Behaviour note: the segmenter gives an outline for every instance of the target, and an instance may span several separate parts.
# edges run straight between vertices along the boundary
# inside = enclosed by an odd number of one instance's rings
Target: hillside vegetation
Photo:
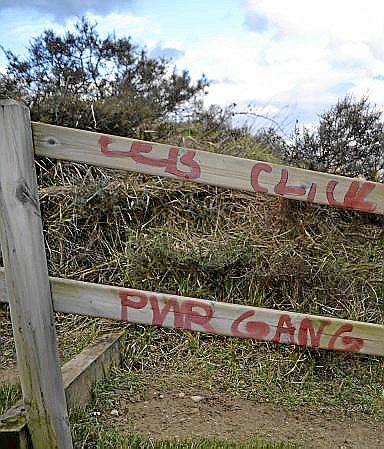
[[[50,275],[214,300],[384,324],[384,246],[383,219],[378,216],[351,212],[260,195],[90,167],[85,165],[40,159],[36,161]],[[380,358],[355,354],[345,354],[172,330],[91,320],[59,316],[58,323],[66,322],[75,334],[85,332],[88,326],[93,329],[92,336],[118,327],[126,330],[122,368],[113,373],[108,381],[97,386],[91,410],[104,410],[100,420],[80,411],[72,417],[79,447],[95,447],[102,433],[107,448],[116,444],[108,420],[110,409],[119,408],[121,390],[140,395],[155,384],[159,391],[173,387],[194,388],[297,408],[305,405],[305,413],[331,410],[341,414],[361,414],[379,422],[384,420],[384,362]],[[113,85],[101,88],[90,104],[87,90],[74,104],[68,93],[69,85],[53,70],[49,90],[34,84],[32,67],[10,55],[9,73],[0,83],[10,96],[21,98],[31,105],[33,118],[67,126],[73,126],[261,160],[299,162],[305,141],[311,151],[309,134],[297,136],[291,147],[271,129],[254,135],[245,127],[233,126],[231,112],[218,109],[203,110],[197,99],[206,87],[204,79],[194,86],[187,74],[171,76],[172,98],[178,92],[179,100],[172,103],[152,78],[148,80],[153,96],[149,99],[159,105],[156,116],[147,116],[153,105],[138,83],[134,92],[127,83],[128,75],[149,76],[150,65],[144,70],[146,54],[138,53],[137,66],[145,71],[134,73],[134,62],[123,59],[104,42],[105,55],[121,64]],[[57,51],[65,44],[52,34],[46,34],[34,43],[47,51]],[[380,180],[381,160],[365,159],[362,175]],[[343,173],[341,161],[337,170],[325,166],[328,158],[304,160],[307,167]],[[84,340],[74,339],[65,343],[65,348],[84,345]],[[79,28],[80,35],[90,37],[94,31]],[[116,97],[117,84],[129,90],[131,97],[121,90]],[[65,59],[57,57],[57,62],[65,73]],[[17,396],[12,388],[8,402],[13,402]],[[361,113],[370,111],[365,99]],[[155,102],[160,91],[164,103]],[[354,105],[354,99],[346,99],[346,104]],[[322,139],[312,136],[320,146]],[[68,70],[78,70],[68,63]]]

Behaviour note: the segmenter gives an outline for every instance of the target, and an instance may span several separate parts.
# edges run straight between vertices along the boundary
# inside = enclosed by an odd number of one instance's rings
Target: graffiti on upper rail
[[[102,136],[99,141],[102,153],[108,157],[130,157],[137,163],[153,167],[165,168],[165,172],[173,175],[181,179],[189,179],[194,180],[200,178],[200,165],[194,160],[195,154],[195,150],[187,150],[184,154],[180,155],[180,150],[174,146],[168,149],[168,157],[164,159],[155,159],[144,155],[144,154],[148,155],[152,150],[152,145],[148,143],[136,141],[132,143],[130,151],[113,151],[108,148],[108,145],[112,143],[112,139],[107,136]],[[185,171],[178,168],[178,164],[188,168],[189,170]]]
[[[274,166],[266,162],[258,162],[254,163],[250,161],[252,165],[249,173],[250,186],[256,192],[273,194],[285,197],[292,197],[309,202],[325,202],[331,206],[358,210],[368,212],[375,212],[377,204],[367,199],[368,195],[375,189],[375,183],[361,180],[349,180],[349,187],[340,186],[340,181],[331,175],[320,184],[311,180],[311,172],[305,171],[306,182],[293,184],[290,178],[297,178],[297,169],[292,169],[285,167]],[[166,146],[168,153],[166,158],[160,158],[151,157],[151,151],[159,145],[138,141],[133,141],[128,152],[109,149],[109,145],[113,143],[111,136],[101,136],[99,140],[100,150],[105,157],[122,158],[130,158],[138,164],[150,167],[164,168],[164,173],[186,180],[200,180],[209,184],[209,176],[207,175],[201,179],[203,166],[196,158],[197,152],[193,150],[184,150],[179,148]],[[319,194],[325,200],[319,201]],[[221,162],[218,160],[218,167]]]
[[[326,183],[325,189],[326,197],[329,205],[341,208],[349,208],[363,211],[372,212],[376,209],[376,204],[367,200],[368,194],[372,192],[375,187],[374,182],[352,180],[347,191],[346,191],[342,202],[335,200],[335,191],[339,183],[337,180],[333,179]],[[318,188],[317,182],[312,182],[308,185],[289,185],[289,168],[282,168],[279,181],[274,185],[273,192],[278,195],[285,196],[290,196],[307,197],[303,199],[311,203],[315,201]],[[266,187],[259,183],[259,177],[261,172],[272,173],[272,167],[269,163],[259,162],[253,166],[251,174],[251,183],[255,192],[270,193]]]

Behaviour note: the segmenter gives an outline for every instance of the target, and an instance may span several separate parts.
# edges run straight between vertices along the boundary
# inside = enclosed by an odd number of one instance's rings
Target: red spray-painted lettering
[[[325,193],[328,204],[335,207],[355,209],[361,211],[372,212],[376,210],[377,204],[367,200],[367,195],[374,190],[375,186],[374,182],[364,181],[359,181],[355,180],[351,182],[342,202],[336,200],[334,194],[335,189],[340,181],[333,180],[328,182],[325,188]],[[289,169],[282,167],[279,181],[273,187],[273,192],[278,195],[285,196],[307,196],[306,200],[311,203],[315,201],[319,186],[313,181],[307,191],[306,183],[302,185],[288,185],[289,177]],[[263,172],[271,174],[273,170],[271,165],[267,163],[262,163],[258,162],[253,167],[251,173],[251,184],[255,192],[268,193],[268,188],[260,183],[260,174]]]
[[[150,143],[142,142],[133,142],[129,151],[118,151],[110,150],[108,146],[112,143],[112,139],[108,136],[101,136],[99,142],[102,154],[107,157],[124,158],[131,157],[136,163],[154,167],[164,168],[166,173],[168,173],[182,179],[199,179],[201,172],[199,164],[194,159],[196,153],[192,150],[188,150],[179,157],[180,150],[177,148],[169,148],[167,159],[156,159],[142,155],[152,153],[153,147]],[[189,168],[189,172],[178,169],[178,163]]]
[[[246,322],[245,327],[246,332],[242,332],[239,328],[241,323],[242,323],[249,318],[254,316],[255,312],[250,310],[245,312],[238,317],[233,322],[231,326],[231,334],[234,336],[245,338],[264,339],[268,335],[270,331],[270,327],[267,323],[260,321],[250,321]]]
[[[167,158],[156,159],[150,156],[154,148],[153,144],[146,142],[134,141],[128,151],[122,151],[110,150],[109,145],[113,143],[111,136],[100,136],[99,141],[101,152],[105,157],[124,158],[130,158],[138,164],[165,169],[163,171],[180,179],[193,180],[199,179],[201,175],[201,168],[199,163],[195,160],[196,152],[192,150],[188,150],[180,154],[180,148],[169,147]],[[307,181],[300,185],[289,185],[290,169],[281,167],[279,180],[276,184],[271,165],[265,162],[256,162],[252,168],[250,181],[254,192],[273,193],[283,196],[294,196],[301,197],[311,203],[315,202],[319,189],[318,184],[314,182],[308,183]],[[329,205],[341,208],[347,208],[370,212],[374,212],[377,206],[374,202],[367,200],[367,196],[376,188],[374,182],[352,180],[344,195],[343,202],[335,199],[335,190],[340,181],[331,180],[323,188],[323,193]],[[263,172],[268,176],[272,174],[273,183],[272,190],[262,184],[260,177]]]
[[[281,173],[281,177],[279,183],[275,186],[274,191],[276,194],[283,195],[290,195],[301,196],[305,195],[306,191],[306,188],[302,186],[287,186],[288,177],[288,173],[289,173],[287,169],[282,169]]]
[[[184,318],[180,309],[179,302],[175,299],[170,299],[165,303],[164,307],[160,310],[159,304],[157,298],[154,296],[150,296],[149,299],[152,308],[153,314],[152,325],[162,326],[168,314],[172,309],[174,316],[174,327],[179,328],[184,328]]]
[[[271,173],[272,172],[272,168],[269,164],[265,163],[256,163],[253,168],[251,174],[251,184],[255,192],[267,193],[268,189],[264,187],[262,187],[259,183],[259,176],[262,171],[263,171],[267,173]]]
[[[317,190],[317,185],[316,183],[312,183],[308,194],[307,200],[309,203],[313,203],[315,199]]]
[[[133,290],[123,289],[125,290],[120,290],[119,294],[121,302],[121,320],[128,321],[128,308],[137,309],[142,309],[147,305],[148,299],[146,295],[142,293]]]
[[[325,327],[331,323],[328,321],[323,321],[320,323],[319,330],[316,332],[311,321],[307,317],[301,321],[298,334],[298,344],[304,346],[319,347],[321,338],[323,334]],[[308,334],[310,338],[310,343],[308,343]]]
[[[353,181],[350,186],[348,190],[345,194],[343,203],[336,201],[334,197],[334,190],[338,183],[337,181],[330,181],[327,185],[327,199],[330,205],[337,207],[354,209],[369,212],[373,212],[376,208],[376,204],[368,201],[366,201],[366,197],[375,187],[374,183],[366,181],[366,182]]]
[[[166,318],[172,311],[173,315],[173,327],[179,328],[192,329],[192,324],[198,325],[207,332],[216,333],[215,329],[211,326],[210,322],[212,318],[213,311],[209,304],[195,300],[187,300],[179,303],[176,298],[167,299],[162,309],[160,307],[158,298],[154,295],[147,295],[142,292],[124,289],[119,292],[121,303],[121,320],[129,321],[128,313],[128,309],[144,309],[149,304],[152,311],[152,325],[163,326]]]
[[[286,334],[289,338],[291,344],[295,344],[295,338],[294,340],[295,332],[295,328],[292,324],[291,319],[288,315],[281,315],[279,319],[275,335],[272,339],[275,343],[279,343],[281,340],[281,336]]]
[[[358,352],[364,345],[364,341],[362,338],[358,338],[349,336],[342,336],[342,334],[352,332],[353,328],[352,324],[343,324],[332,336],[328,344],[328,349],[333,350],[339,350],[345,352]],[[342,348],[336,348],[335,344],[338,338],[342,337],[341,338],[341,342],[343,346]]]
[[[347,335],[353,331],[353,326],[349,323],[341,325],[331,333],[325,334],[325,329],[333,323],[327,319],[313,321],[309,318],[302,318],[297,325],[293,325],[292,315],[286,314],[271,317],[268,323],[259,319],[255,320],[257,310],[250,308],[244,311],[238,317],[234,311],[234,317],[224,319],[213,315],[214,307],[209,303],[201,300],[189,299],[179,299],[175,297],[169,297],[163,300],[157,295],[134,290],[123,289],[119,292],[121,304],[121,319],[126,321],[132,319],[129,309],[133,314],[142,309],[141,319],[136,314],[136,321],[159,326],[165,325],[177,328],[192,329],[193,325],[195,329],[215,334],[223,334],[238,337],[265,340],[270,340],[276,343],[287,343],[315,347],[326,347],[332,350],[351,352],[359,352],[364,345],[364,339]],[[270,323],[276,320],[276,324]]]

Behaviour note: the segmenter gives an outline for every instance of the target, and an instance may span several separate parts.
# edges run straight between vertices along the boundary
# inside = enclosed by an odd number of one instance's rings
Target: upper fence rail
[[[34,145],[36,155],[77,162],[81,162],[104,167],[130,171],[217,186],[253,192],[259,192],[302,201],[384,215],[384,184],[281,165],[235,157],[232,156],[121,137],[33,122]]]

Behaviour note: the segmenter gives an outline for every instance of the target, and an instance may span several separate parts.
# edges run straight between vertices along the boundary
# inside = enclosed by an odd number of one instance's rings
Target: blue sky
[[[102,34],[115,31],[118,36],[131,36],[134,42],[146,47],[152,54],[171,57],[178,70],[187,69],[195,80],[204,73],[210,81],[209,93],[205,98],[206,105],[213,104],[225,105],[236,103],[239,111],[251,111],[273,118],[289,133],[296,120],[301,124],[315,124],[318,115],[346,94],[366,95],[381,108],[384,104],[384,3],[380,0],[331,0],[316,1],[312,0],[188,0],[140,0],[121,1],[111,0],[0,0],[0,19],[2,24],[0,44],[18,54],[24,54],[29,41],[48,27],[60,32],[72,26],[78,16],[85,15],[98,23],[98,31]],[[269,122],[252,118],[258,126],[265,126]],[[5,57],[0,55],[0,69],[6,65]]]

